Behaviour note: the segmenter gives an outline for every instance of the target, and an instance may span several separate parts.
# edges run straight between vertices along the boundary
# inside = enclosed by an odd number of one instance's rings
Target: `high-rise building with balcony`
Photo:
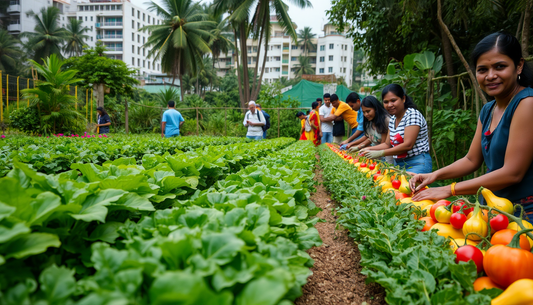
[[[296,78],[296,67],[299,63],[298,58],[301,55],[308,56],[315,75],[334,75],[338,78],[342,77],[348,86],[352,85],[353,55],[353,41],[346,37],[345,33],[337,33],[333,25],[326,24],[323,29],[324,33],[311,41],[316,46],[314,50],[310,50],[305,54],[302,46],[296,45],[294,41],[287,35],[278,23],[275,16],[271,16],[272,28],[265,64],[265,69],[263,79],[266,82],[273,82],[283,77],[290,79]],[[258,63],[260,69],[263,65],[264,51],[264,45],[261,46],[261,51],[258,57],[258,40],[247,39],[247,56],[249,68],[254,68]],[[236,68],[234,52],[226,54],[222,54],[215,63],[215,67],[219,76],[223,76],[231,70]]]

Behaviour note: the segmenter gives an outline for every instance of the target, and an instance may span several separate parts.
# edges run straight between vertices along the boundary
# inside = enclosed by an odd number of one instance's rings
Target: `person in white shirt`
[[[253,101],[249,101],[249,111],[247,111],[244,118],[243,125],[248,128],[247,132],[246,137],[255,140],[261,140],[263,137],[263,131],[262,126],[265,125],[266,121],[262,111],[258,111],[256,108],[256,103]]]
[[[323,122],[323,119],[331,115],[331,114],[333,107],[331,104],[330,99],[330,95],[325,93],[324,98],[324,105],[322,105],[319,109],[319,113],[321,124],[322,138],[321,143],[332,143],[333,141],[333,123],[331,122]]]

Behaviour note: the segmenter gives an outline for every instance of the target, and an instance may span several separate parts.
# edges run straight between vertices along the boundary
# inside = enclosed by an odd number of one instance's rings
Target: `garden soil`
[[[336,227],[337,216],[331,214],[337,204],[331,200],[330,196],[322,184],[322,177],[321,170],[317,169],[315,178],[319,184],[316,192],[311,196],[311,200],[318,206],[323,209],[317,216],[326,221],[317,223],[316,227],[323,242],[321,246],[310,249],[308,253],[314,260],[313,275],[308,278],[308,282],[303,288],[303,294],[294,304],[299,305],[323,305],[327,304],[344,305],[376,305],[386,304],[384,299],[385,293],[383,288],[376,283],[365,284],[366,276],[361,274],[360,253],[352,238],[349,237],[346,229]]]

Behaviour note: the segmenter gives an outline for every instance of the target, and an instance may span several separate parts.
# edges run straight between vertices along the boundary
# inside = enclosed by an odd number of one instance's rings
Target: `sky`
[[[289,1],[284,1],[289,4],[289,14],[294,22],[296,23],[298,28],[297,31],[307,26],[313,29],[313,33],[317,34],[317,36],[323,34],[322,29],[324,24],[327,23],[327,19],[326,10],[329,10],[331,7],[331,0],[310,0],[313,6],[313,8],[300,9]],[[133,3],[144,8],[149,6],[145,3],[149,0],[129,0]],[[201,2],[212,2],[204,0]]]

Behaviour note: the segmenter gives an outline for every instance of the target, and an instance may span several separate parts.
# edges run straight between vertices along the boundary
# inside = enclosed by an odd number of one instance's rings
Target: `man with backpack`
[[[263,113],[263,114],[265,118],[265,126],[264,124],[262,128],[263,130],[263,139],[266,139],[267,137],[267,131],[270,127],[270,115],[261,109],[261,105],[260,104],[256,104],[256,108]]]
[[[243,125],[248,128],[247,132],[246,137],[255,140],[259,140],[263,139],[263,127],[266,123],[266,121],[262,111],[257,110],[255,101],[249,101],[249,111],[247,111],[244,118]]]

